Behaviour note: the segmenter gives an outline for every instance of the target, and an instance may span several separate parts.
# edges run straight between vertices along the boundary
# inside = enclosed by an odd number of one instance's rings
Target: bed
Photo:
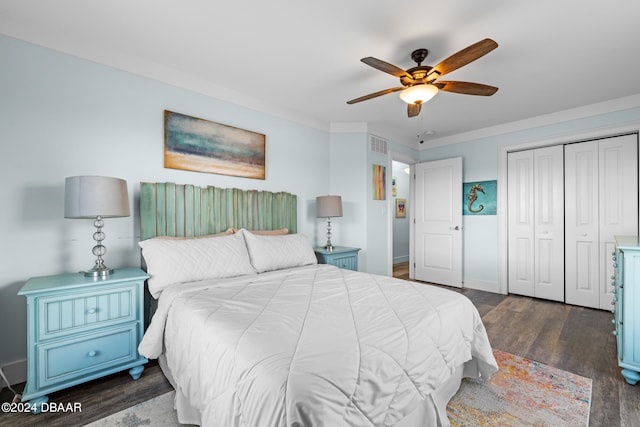
[[[185,186],[168,183],[141,183],[141,248],[150,278],[147,285],[154,300],[153,317],[138,349],[143,356],[159,360],[162,370],[176,390],[175,407],[180,423],[208,426],[447,426],[446,404],[458,389],[462,377],[488,378],[498,369],[486,332],[475,306],[461,294],[438,287],[318,264],[310,241],[297,231],[296,196],[290,194]]]

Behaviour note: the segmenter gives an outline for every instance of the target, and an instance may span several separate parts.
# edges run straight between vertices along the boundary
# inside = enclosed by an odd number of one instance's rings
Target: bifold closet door
[[[509,292],[524,295],[564,302],[564,265],[561,261],[564,256],[564,211],[563,188],[563,150],[561,145],[508,154],[508,222],[509,226],[508,257]]]
[[[615,248],[614,235],[636,235],[638,231],[638,186],[637,135],[633,134],[573,144],[565,146],[565,193],[566,303],[588,307],[604,309],[612,309],[611,278],[614,273],[611,255]]]
[[[599,213],[599,168],[598,141],[589,141],[565,146],[565,216],[566,226],[565,231],[566,261],[566,303],[596,308],[599,306]]]

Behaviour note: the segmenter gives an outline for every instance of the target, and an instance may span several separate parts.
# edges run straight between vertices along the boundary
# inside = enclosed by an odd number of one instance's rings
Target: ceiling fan
[[[494,40],[487,38],[476,43],[448,57],[434,67],[422,65],[428,54],[428,49],[418,49],[412,52],[411,57],[417,64],[417,66],[404,70],[396,66],[373,57],[362,58],[361,61],[370,66],[399,78],[402,86],[386,89],[347,101],[347,104],[353,104],[394,92],[402,91],[399,97],[408,104],[408,117],[414,117],[420,113],[421,105],[437,94],[439,90],[469,95],[492,96],[498,89],[497,87],[476,83],[457,81],[437,81],[440,77],[474,61],[498,47],[498,45]]]

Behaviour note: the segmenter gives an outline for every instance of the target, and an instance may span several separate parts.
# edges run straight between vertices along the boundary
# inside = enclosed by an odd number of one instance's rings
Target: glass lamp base
[[[92,249],[93,255],[97,257],[93,268],[84,272],[85,277],[103,278],[113,273],[114,269],[106,267],[104,264],[103,256],[107,253],[107,249],[102,243],[106,236],[102,230],[104,224],[101,216],[98,216],[94,222],[96,229],[93,235],[94,240],[96,241],[96,245]]]
[[[96,278],[105,277],[113,273],[114,269],[110,268],[96,269],[95,268],[90,270],[83,272],[85,277],[94,277]]]

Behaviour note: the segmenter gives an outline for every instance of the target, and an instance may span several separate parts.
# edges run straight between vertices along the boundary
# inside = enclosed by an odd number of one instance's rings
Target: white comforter
[[[174,286],[163,292],[152,322],[139,347],[140,354],[154,359],[164,352],[167,364],[175,379],[178,394],[186,398],[199,414],[203,426],[392,426],[415,409],[434,390],[445,382],[456,368],[472,359],[482,376],[489,376],[498,369],[478,311],[466,297],[445,289],[401,280],[340,269],[327,265],[313,265],[257,275]]]

